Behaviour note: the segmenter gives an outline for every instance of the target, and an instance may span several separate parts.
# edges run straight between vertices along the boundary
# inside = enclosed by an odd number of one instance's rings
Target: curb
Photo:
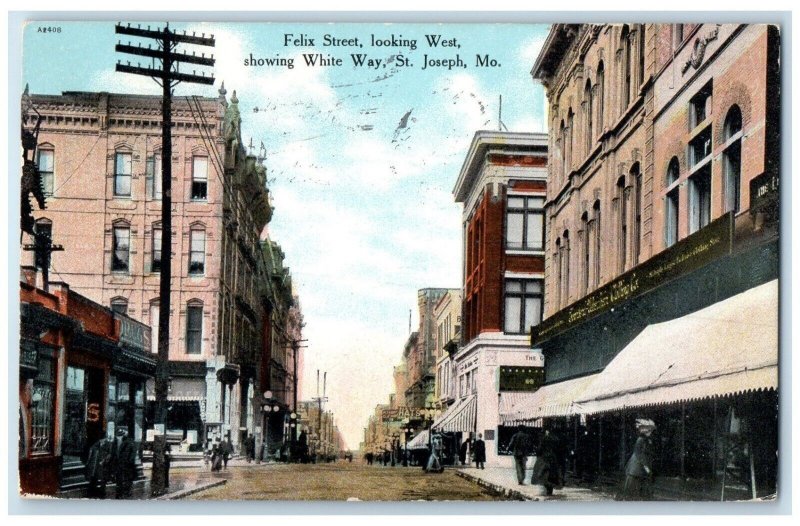
[[[221,486],[227,483],[227,479],[222,479],[191,488],[182,490],[157,497],[155,500],[178,500],[199,492],[219,486]]]
[[[479,477],[458,470],[456,472],[457,476],[478,484],[478,485],[487,489],[493,493],[513,500],[522,501],[529,501],[538,500],[526,495],[519,491],[497,484],[489,482]]]

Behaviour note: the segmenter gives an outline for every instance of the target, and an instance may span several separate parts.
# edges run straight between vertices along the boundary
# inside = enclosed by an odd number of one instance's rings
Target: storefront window
[[[33,382],[31,417],[31,454],[52,454],[53,442],[54,407],[55,389],[55,370],[56,364],[51,352],[39,351],[39,368],[38,373]]]

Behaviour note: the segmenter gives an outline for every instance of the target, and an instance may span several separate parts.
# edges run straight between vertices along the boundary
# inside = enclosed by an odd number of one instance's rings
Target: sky
[[[332,410],[349,448],[357,449],[369,416],[377,403],[386,403],[393,388],[392,369],[400,360],[412,310],[412,331],[417,323],[417,290],[425,287],[461,287],[461,207],[451,193],[475,131],[497,129],[502,95],[502,123],[512,132],[546,132],[546,102],[543,89],[529,74],[549,27],[531,24],[380,24],[170,23],[171,29],[215,35],[215,86],[178,85],[176,95],[216,96],[222,81],[230,98],[235,90],[240,105],[243,143],[255,145],[254,154],[264,145],[269,188],[275,208],[268,235],[283,247],[305,318],[304,337],[307,341],[302,398],[316,397],[316,370],[327,371],[327,409]],[[48,23],[46,27],[60,27],[60,32],[42,32],[38,23],[25,27],[22,77],[32,93],[56,94],[65,91],[103,91],[160,95],[160,88],[149,78],[115,72],[116,61],[131,58],[115,52],[114,22]],[[306,66],[305,54],[341,60],[341,66]],[[358,39],[361,47],[325,46],[325,35],[344,40]],[[441,35],[443,40],[455,41],[455,47],[430,47],[425,35]],[[462,60],[455,65],[422,67],[426,56],[432,60]],[[355,67],[351,54],[363,54],[377,63]],[[477,67],[477,55],[497,61],[495,66]],[[277,59],[294,66],[258,64],[258,59]],[[181,47],[186,51],[209,52],[208,48]],[[142,26],[162,26],[150,20]],[[245,65],[253,56],[257,65]]]

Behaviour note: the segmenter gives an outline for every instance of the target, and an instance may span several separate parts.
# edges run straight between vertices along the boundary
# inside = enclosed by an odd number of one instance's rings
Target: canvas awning
[[[168,401],[184,402],[191,401],[201,401],[205,399],[206,395],[206,387],[204,379],[186,378],[174,378],[170,380],[170,388],[167,396]],[[151,381],[146,384],[148,401],[155,401],[154,383]]]
[[[470,395],[452,406],[437,420],[432,424],[432,429],[439,431],[452,432],[474,432],[476,428],[477,406],[477,395]]]
[[[575,401],[597,378],[600,374],[595,374],[543,386],[537,390],[531,397],[517,405],[509,413],[500,415],[501,423],[505,425],[529,424],[542,418],[573,415],[581,412]]]
[[[761,390],[778,389],[778,281],[774,280],[680,318],[649,326],[615,357],[576,401],[580,406],[580,413],[596,413],[632,407],[640,407],[673,403]]]
[[[411,450],[416,449],[423,449],[427,447],[429,442],[429,430],[423,430],[412,439],[407,445],[407,449]]]
[[[529,392],[501,392],[499,396],[499,412],[501,424],[504,420],[507,417],[514,414],[517,410],[535,398],[538,391],[531,391]]]

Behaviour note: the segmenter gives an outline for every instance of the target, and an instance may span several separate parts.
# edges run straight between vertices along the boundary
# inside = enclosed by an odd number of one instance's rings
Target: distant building
[[[452,358],[458,348],[461,334],[462,294],[461,289],[450,289],[441,298],[434,308],[434,314],[436,329],[435,345],[436,359],[436,384],[435,394],[437,405],[441,408],[445,408],[452,404],[456,399],[455,363]]]
[[[420,408],[432,407],[435,403],[435,379],[436,351],[435,347],[436,327],[434,315],[434,307],[441,297],[447,293],[448,289],[430,288],[425,288],[418,290],[419,328],[416,334],[416,345],[409,349],[407,356],[408,386],[405,392],[406,406],[410,408]]]

